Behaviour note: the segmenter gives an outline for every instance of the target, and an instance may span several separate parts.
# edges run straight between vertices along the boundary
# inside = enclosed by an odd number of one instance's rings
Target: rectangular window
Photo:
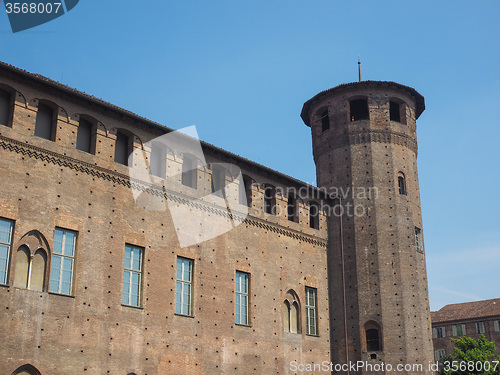
[[[461,325],[456,325],[452,326],[452,332],[453,336],[462,336],[466,334],[465,324],[459,324]]]
[[[484,322],[478,322],[474,325],[476,325],[476,332],[479,334],[483,334],[485,333],[485,329]]]
[[[197,163],[195,159],[190,155],[184,154],[182,162],[182,185],[190,187],[196,189],[197,187]]]
[[[115,150],[114,161],[121,164],[126,165],[128,165],[129,154],[129,137],[126,135],[120,132],[118,132],[116,136]]]
[[[500,332],[500,321],[496,320],[498,321],[494,321],[494,331],[496,332]]]
[[[192,313],[191,305],[192,287],[192,279],[193,261],[188,259],[177,257],[176,288],[176,306],[175,313],[183,315],[191,315]]]
[[[72,285],[74,261],[77,233],[72,231],[58,228],[55,231],[53,252],[51,266],[50,284],[49,291],[55,293],[71,295],[72,291]]]
[[[420,228],[416,227],[415,228],[415,242],[416,250],[419,252],[423,252],[423,243],[422,232]]]
[[[89,153],[91,153],[92,149],[92,141],[93,125],[91,122],[81,118],[79,122],[77,133],[77,137],[76,148],[79,150]]]
[[[443,349],[437,349],[439,350],[435,350],[435,360],[438,361],[442,359],[446,354],[445,355],[445,350]]]
[[[6,284],[7,280],[8,266],[10,257],[13,225],[12,221],[6,219],[0,218],[0,284]]]
[[[11,96],[9,93],[2,90],[0,90],[0,125],[8,125],[10,117],[10,115],[11,109],[10,111]]]
[[[445,327],[435,327],[437,328],[433,328],[433,338],[441,338],[445,337]]]
[[[235,306],[236,324],[248,325],[248,314],[249,278],[249,274],[237,271],[236,274],[235,287],[236,301]]]
[[[143,249],[132,245],[125,245],[124,266],[123,289],[122,300],[122,304],[136,307],[140,306],[141,296],[142,263],[143,257]]]
[[[37,113],[36,120],[34,135],[49,140],[54,140],[53,133],[53,122],[54,112],[52,108],[48,106],[43,104],[39,104]]]
[[[317,335],[317,323],[316,294],[317,292],[315,288],[306,287],[306,333],[309,335]]]

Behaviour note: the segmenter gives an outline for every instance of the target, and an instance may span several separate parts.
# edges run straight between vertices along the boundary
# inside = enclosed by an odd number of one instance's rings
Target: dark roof
[[[446,305],[438,311],[431,312],[431,319],[432,323],[452,321],[457,321],[471,319],[500,316],[500,298],[471,302]]]
[[[7,63],[0,61],[0,68],[4,68],[13,72],[63,91],[79,98],[87,100],[106,108],[127,116],[135,120],[138,120],[152,127],[167,133],[175,130],[153,121],[96,97],[68,86],[39,74],[35,74],[19,68]],[[299,185],[305,186],[309,189],[316,190],[322,195],[324,195],[322,191],[316,187],[260,164],[231,152],[225,150],[206,142],[201,141],[202,146],[232,158],[242,163],[271,174],[277,177]]]
[[[304,103],[301,113],[301,117],[306,125],[310,127],[309,118],[309,110],[312,104],[316,101],[329,94],[353,87],[380,86],[394,86],[399,89],[408,92],[411,96],[415,97],[416,103],[416,118],[418,118],[425,109],[425,102],[423,96],[414,89],[410,87],[406,86],[390,81],[374,81],[366,80],[368,81],[355,82],[342,84],[319,93]]]

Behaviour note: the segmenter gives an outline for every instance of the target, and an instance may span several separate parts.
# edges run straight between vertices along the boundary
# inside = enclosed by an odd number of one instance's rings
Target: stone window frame
[[[235,274],[235,324],[239,325],[250,326],[250,317],[250,274],[246,272],[240,271],[237,270]],[[245,303],[243,305],[245,314],[242,314],[241,308],[242,304],[241,302],[244,297],[247,297],[244,299]],[[238,315],[237,308],[240,305],[240,312]],[[244,283],[242,286],[241,279],[244,278]],[[243,285],[246,290],[240,290]],[[241,320],[243,315],[246,319]]]
[[[305,289],[305,297],[306,319],[306,334],[312,336],[319,336],[318,322],[318,318],[317,313],[318,315],[317,300],[317,288],[306,286]],[[313,304],[310,303],[313,302]]]
[[[77,231],[66,229],[67,228],[56,227],[54,233],[54,243],[52,251],[51,262],[50,281],[49,292],[52,293],[66,295],[73,295],[74,274],[76,258],[78,235]],[[62,268],[67,261],[71,262],[69,293],[62,291],[63,275],[63,271],[69,271]],[[74,234],[72,246],[72,255],[66,254],[65,251],[67,243],[66,240],[68,234]],[[53,277],[55,273],[54,263],[54,259],[60,259],[61,266],[58,278],[54,279]],[[61,233],[61,253],[55,252],[56,244],[56,240],[58,233]],[[57,288],[55,282],[53,285],[53,281],[58,283]]]
[[[365,352],[372,353],[379,352],[383,351],[383,341],[382,328],[380,324],[374,320],[370,320],[364,324],[363,329],[363,344]],[[376,333],[376,337],[368,337],[375,333]],[[371,346],[375,344],[377,346]]]
[[[12,248],[13,236],[15,225],[15,221],[4,217],[0,217],[0,223],[6,223],[10,224],[9,233],[9,237],[8,242],[0,242],[0,245],[7,248],[6,250],[5,265],[4,269],[0,270],[0,272],[5,274],[4,275],[3,279],[4,280],[0,279],[0,285],[8,285],[10,267],[9,266],[12,252]]]
[[[176,262],[176,282],[175,305],[175,314],[182,316],[193,316],[193,286],[194,264],[194,260],[192,259],[178,256]],[[184,277],[185,267],[186,263],[188,266],[188,273],[189,277],[187,278]],[[187,287],[187,303],[184,301],[185,289]],[[187,311],[184,311],[183,306],[187,304]],[[180,302],[177,301],[177,297],[178,293],[180,296]],[[180,268],[180,274],[178,273]]]
[[[283,322],[284,332],[295,334],[301,334],[302,331],[301,326],[301,306],[299,298],[296,292],[292,289],[287,291],[286,296],[283,303]]]
[[[142,305],[142,294],[143,278],[144,256],[145,251],[144,247],[137,246],[132,244],[126,243],[124,249],[123,283],[122,294],[122,306],[141,307]],[[136,275],[138,280],[136,289],[135,289],[137,297],[136,302],[132,301],[133,291],[133,283],[132,283],[134,275]],[[134,258],[135,250],[138,250],[138,268],[134,267]],[[127,249],[130,249],[130,258],[129,265],[127,265]],[[127,294],[124,287],[128,278],[129,289],[128,287]]]

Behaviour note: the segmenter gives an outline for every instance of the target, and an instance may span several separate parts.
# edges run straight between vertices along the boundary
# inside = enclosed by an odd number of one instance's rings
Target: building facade
[[[198,154],[163,146],[154,140],[174,134],[172,130],[86,94],[3,63],[0,67],[0,309],[0,338],[5,344],[0,349],[0,372],[7,374],[300,374],[313,373],[305,366],[361,360],[373,363],[425,363],[433,358],[416,163],[416,119],[424,109],[423,98],[414,90],[396,83],[366,82],[340,86],[317,96],[305,103],[301,118],[311,126],[319,189],[204,142],[199,144],[204,160]],[[187,226],[190,244],[182,245],[179,226]],[[131,176],[132,169],[145,164],[147,177]],[[358,208],[359,215],[334,210],[350,204]],[[332,191],[335,186],[352,190],[344,196]],[[353,195],[354,188],[365,188],[372,194]],[[227,225],[232,229],[216,235],[218,225]],[[160,202],[165,209],[147,209]],[[185,218],[180,225],[175,215]]]
[[[454,344],[451,339],[455,339],[465,336],[471,337],[476,340],[483,335],[490,341],[496,344],[496,352],[500,355],[500,298],[495,299],[447,305],[437,311],[431,312],[435,361],[453,353]]]

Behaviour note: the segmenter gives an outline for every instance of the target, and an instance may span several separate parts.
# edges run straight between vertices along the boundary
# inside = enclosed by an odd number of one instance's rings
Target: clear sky
[[[12,34],[3,5],[0,11],[0,60],[35,73],[44,75],[175,129],[195,124],[201,139],[307,182],[315,184],[315,168],[312,156],[310,132],[299,117],[303,103],[320,91],[357,79],[357,55],[361,56],[364,79],[394,81],[413,87],[425,97],[427,109],[417,122],[419,149],[418,160],[431,309],[436,310],[446,304],[500,297],[500,177],[499,117],[495,111],[500,109],[499,79],[500,2],[496,0],[393,1],[171,1],[96,1],[82,0],[72,11],[57,19],[32,29]]]

